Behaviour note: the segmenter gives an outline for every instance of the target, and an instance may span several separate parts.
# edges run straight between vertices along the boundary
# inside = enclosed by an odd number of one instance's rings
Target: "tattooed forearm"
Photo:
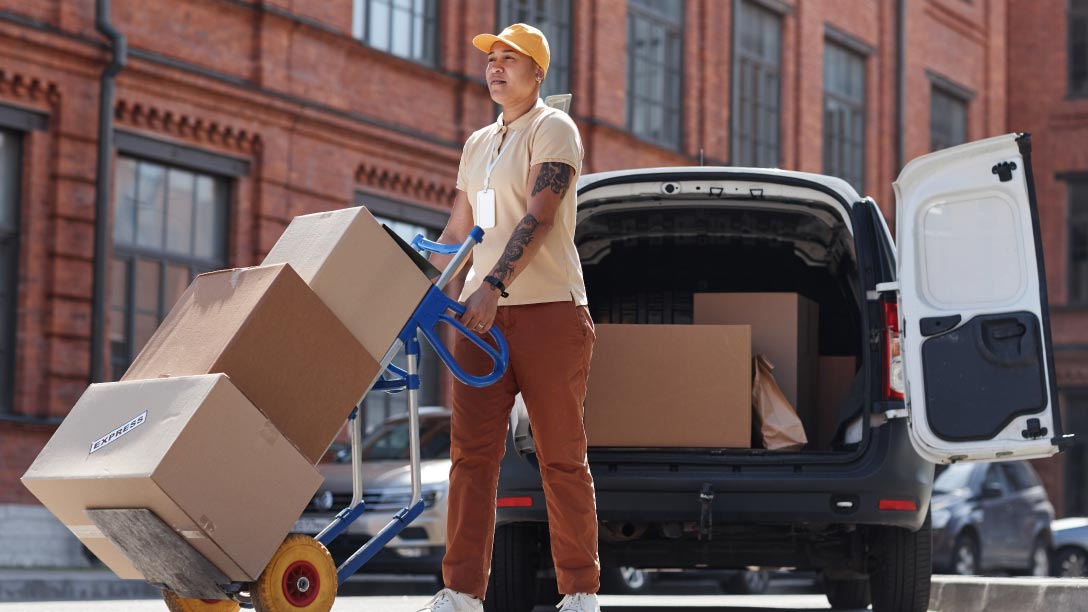
[[[534,238],[534,233],[539,225],[539,221],[530,213],[521,220],[515,228],[500,259],[496,264],[491,274],[505,284],[515,269],[518,261],[523,257],[528,246]]]
[[[538,177],[532,189],[532,195],[534,196],[546,189],[550,188],[554,193],[564,197],[569,189],[573,170],[569,165],[559,162],[543,162],[540,166]]]

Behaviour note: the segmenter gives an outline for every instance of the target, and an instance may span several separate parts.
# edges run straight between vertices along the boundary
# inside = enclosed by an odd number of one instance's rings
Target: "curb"
[[[933,576],[932,583],[929,610],[936,612],[962,612],[978,610],[989,612],[1019,612],[1039,610],[1051,612],[1078,611],[1088,609],[1088,579],[1014,578],[961,577],[957,576]]]

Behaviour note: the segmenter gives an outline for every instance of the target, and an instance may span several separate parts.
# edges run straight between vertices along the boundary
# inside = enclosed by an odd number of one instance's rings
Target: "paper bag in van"
[[[802,424],[796,412],[776,383],[772,373],[774,366],[762,353],[755,357],[754,378],[752,389],[753,401],[753,425],[759,432],[764,448],[771,450],[800,450],[808,441]]]

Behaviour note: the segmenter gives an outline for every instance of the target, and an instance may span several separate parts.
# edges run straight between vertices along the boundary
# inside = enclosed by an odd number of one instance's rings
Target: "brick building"
[[[364,203],[405,234],[439,231],[450,205],[461,146],[468,134],[495,118],[483,78],[484,57],[469,45],[471,36],[521,19],[540,24],[552,40],[553,62],[544,93],[570,92],[586,151],[584,173],[634,166],[705,164],[764,165],[840,175],[876,198],[892,217],[891,183],[905,161],[936,148],[1015,130],[1033,130],[1059,368],[1070,422],[1088,434],[1088,150],[1088,23],[1084,0],[322,0],[112,0],[110,21],[128,42],[128,61],[116,77],[109,215],[95,215],[99,91],[112,48],[96,28],[93,0],[6,0],[0,8],[0,421],[0,549],[0,565],[46,562],[65,551],[18,545],[49,523],[17,480],[91,379],[92,360],[108,380],[124,369],[194,274],[204,270],[258,263],[294,215]],[[1058,508],[1088,514],[1088,498],[1063,499],[1063,477],[1077,490],[1088,480],[1088,456],[1074,454],[1044,463],[1043,472]],[[105,338],[95,347],[91,340],[96,226],[109,238],[97,257],[109,262]],[[371,424],[400,407],[385,398],[370,398],[366,411]],[[441,402],[442,380],[427,380],[426,403]]]

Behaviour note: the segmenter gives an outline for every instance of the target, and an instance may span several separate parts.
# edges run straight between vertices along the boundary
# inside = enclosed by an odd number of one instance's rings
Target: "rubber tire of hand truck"
[[[325,546],[311,537],[299,534],[291,534],[284,541],[258,579],[251,587],[252,604],[257,612],[329,612],[333,605],[338,587],[337,571],[333,560]],[[306,578],[305,583],[301,582],[300,578]]]
[[[167,590],[162,590],[162,596],[167,608],[171,612],[238,612],[240,608],[239,604],[232,600],[210,600],[183,598],[171,591]]]

